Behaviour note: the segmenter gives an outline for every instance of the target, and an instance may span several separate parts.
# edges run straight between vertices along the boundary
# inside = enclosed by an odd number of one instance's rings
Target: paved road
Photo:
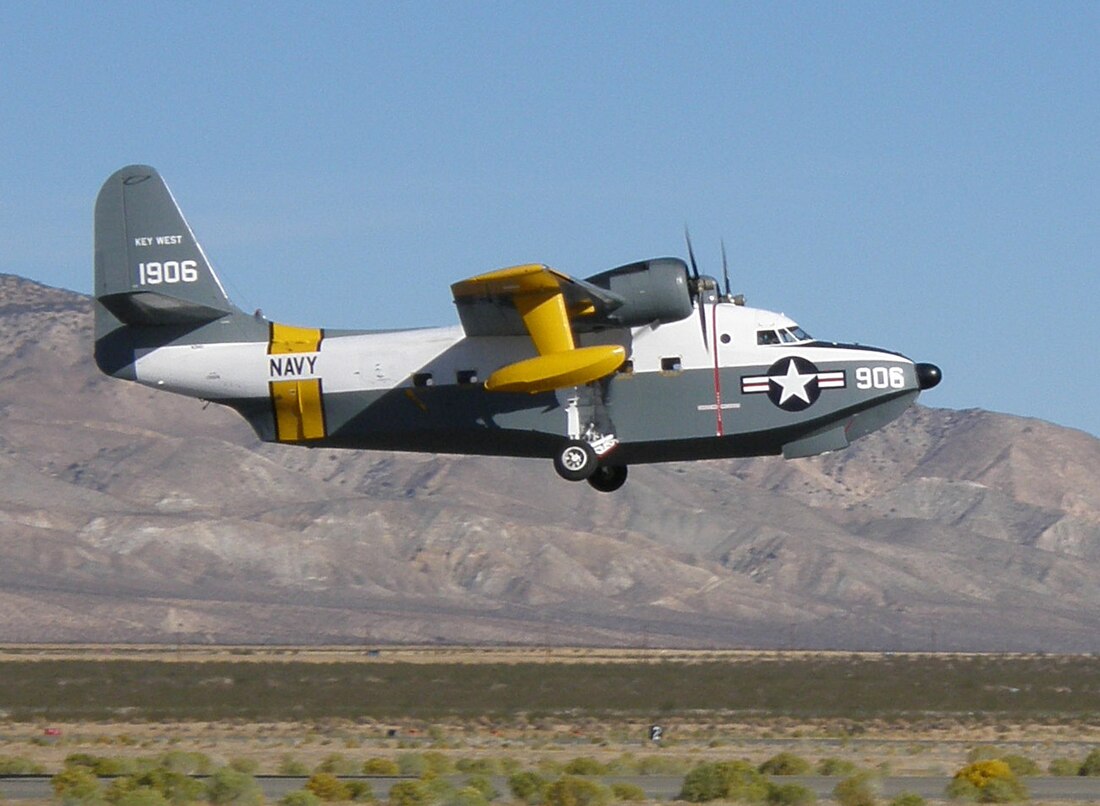
[[[1040,777],[1024,779],[1033,800],[1100,802],[1100,777],[1076,777]],[[49,799],[52,795],[49,776],[0,776],[0,800]],[[890,777],[882,780],[882,795],[889,798],[903,791],[913,792],[929,799],[942,799],[949,777]],[[651,799],[672,800],[679,793],[683,776],[608,776],[597,779],[604,783],[625,782],[640,786]],[[291,791],[302,788],[308,778],[302,777],[259,776],[258,780],[266,796],[274,801]],[[839,779],[835,777],[810,776],[773,777],[777,783],[796,783],[807,787],[820,798],[828,798]],[[365,776],[348,776],[349,779],[369,781],[376,797],[385,798],[394,783],[409,778]],[[502,794],[507,793],[507,778],[493,777],[493,784]],[[465,777],[452,777],[454,783],[460,783]]]

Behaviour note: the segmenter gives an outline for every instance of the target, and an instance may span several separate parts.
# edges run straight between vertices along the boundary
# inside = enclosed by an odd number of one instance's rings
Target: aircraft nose
[[[915,367],[917,377],[920,389],[925,390],[930,389],[939,384],[942,379],[942,374],[940,368],[933,364],[929,363],[918,363]]]

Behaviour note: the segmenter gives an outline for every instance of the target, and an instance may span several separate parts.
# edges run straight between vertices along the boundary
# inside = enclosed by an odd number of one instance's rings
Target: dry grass
[[[455,759],[477,757],[511,758],[526,766],[589,755],[606,763],[627,753],[677,759],[685,763],[742,757],[758,763],[783,750],[815,762],[828,756],[902,775],[947,775],[962,765],[974,744],[985,743],[1034,759],[1043,767],[1054,757],[1082,757],[1100,741],[1100,660],[1084,657],[645,651],[628,650],[386,647],[374,654],[363,648],[221,647],[216,648],[9,646],[0,648],[0,707],[10,714],[0,725],[0,755],[25,756],[55,770],[70,753],[147,757],[174,750],[201,751],[217,761],[254,758],[263,773],[275,773],[286,755],[311,769],[336,752],[360,764],[367,758],[433,750]],[[662,723],[667,739],[660,747],[645,740],[650,722]],[[45,736],[46,727],[61,731],[59,736]]]

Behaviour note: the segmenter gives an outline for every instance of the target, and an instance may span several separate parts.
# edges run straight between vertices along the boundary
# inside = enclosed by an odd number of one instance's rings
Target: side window
[[[679,372],[683,370],[681,356],[674,356],[672,357],[663,357],[661,360],[661,372]]]
[[[769,345],[780,344],[780,338],[774,330],[761,330],[757,332],[757,345]]]
[[[425,387],[434,385],[434,380],[431,372],[423,372],[421,373],[417,373],[413,375],[413,383],[415,387]]]
[[[620,366],[618,370],[618,374],[630,376],[634,374],[634,365],[632,360],[628,359]]]
[[[476,384],[478,381],[477,370],[459,370],[456,375],[458,384],[465,385]]]

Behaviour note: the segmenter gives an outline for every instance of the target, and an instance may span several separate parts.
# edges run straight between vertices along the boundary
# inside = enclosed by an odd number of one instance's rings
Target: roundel
[[[768,397],[775,405],[784,410],[795,412],[804,410],[813,404],[821,394],[818,378],[818,368],[808,360],[794,355],[779,360],[770,367],[767,373],[768,381]]]

